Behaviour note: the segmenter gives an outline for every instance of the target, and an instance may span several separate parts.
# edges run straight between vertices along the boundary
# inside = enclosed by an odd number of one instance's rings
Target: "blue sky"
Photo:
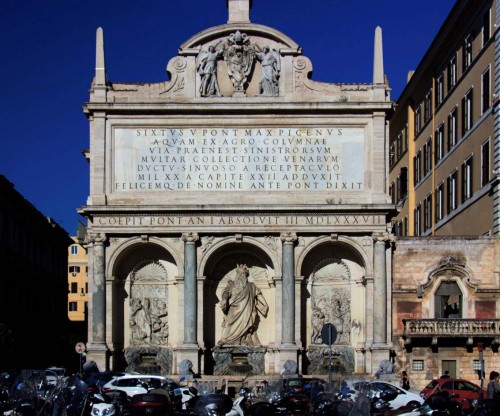
[[[0,173],[13,183],[16,189],[42,213],[53,218],[72,235],[76,233],[78,219],[84,221],[75,210],[85,204],[88,193],[88,166],[81,152],[89,146],[89,127],[81,108],[88,98],[88,92],[93,75],[95,58],[95,33],[98,26],[104,29],[108,80],[116,82],[160,82],[167,79],[165,68],[169,59],[176,55],[178,46],[193,35],[209,27],[227,23],[227,0],[0,0],[0,49],[2,60],[0,67],[0,122],[1,132]],[[402,0],[254,0],[250,18],[252,22],[276,28],[290,37],[302,47],[303,54],[311,59],[313,66],[313,79],[328,82],[370,83],[372,78],[373,40],[376,26],[381,26],[383,34],[385,70],[392,89],[392,97],[395,101],[404,88],[409,70],[415,69],[453,6],[456,0],[421,0],[417,2]]]

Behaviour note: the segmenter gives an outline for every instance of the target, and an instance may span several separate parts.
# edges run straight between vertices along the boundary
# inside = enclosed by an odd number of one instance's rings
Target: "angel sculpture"
[[[254,46],[261,51],[256,53],[257,59],[261,62],[262,68],[262,77],[259,84],[260,88],[260,94],[263,96],[279,96],[279,75],[280,77],[281,64],[279,52],[275,49],[270,49],[270,47],[266,46],[262,49],[257,45]]]
[[[201,82],[199,90],[201,96],[206,97],[214,95],[219,96],[221,95],[217,79],[217,61],[222,55],[223,51],[216,51],[214,46],[210,45],[208,49],[199,53],[196,60],[196,69],[201,78]]]

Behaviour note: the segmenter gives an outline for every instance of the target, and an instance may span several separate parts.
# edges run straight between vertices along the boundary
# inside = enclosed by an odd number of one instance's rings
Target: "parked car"
[[[134,395],[148,393],[150,390],[159,388],[166,383],[173,381],[164,377],[156,375],[128,374],[113,379],[104,385],[103,390],[104,393],[111,390],[117,390],[124,391],[129,397],[133,397]]]
[[[105,371],[103,372],[91,373],[84,375],[83,381],[90,386],[94,385],[99,387],[103,386],[115,378],[123,376],[130,373],[124,372]]]
[[[368,383],[367,387],[368,391],[368,395],[370,398],[373,397],[381,392],[385,392],[392,396],[394,395],[396,397],[388,402],[392,409],[397,409],[403,406],[418,406],[424,403],[424,398],[417,394],[403,389],[393,383],[387,381],[381,380],[376,380]]]
[[[448,392],[451,397],[465,409],[470,408],[473,400],[478,400],[480,395],[483,391],[481,387],[467,380],[461,379],[441,378],[432,380],[420,393],[421,397],[425,399],[438,392],[444,391]]]

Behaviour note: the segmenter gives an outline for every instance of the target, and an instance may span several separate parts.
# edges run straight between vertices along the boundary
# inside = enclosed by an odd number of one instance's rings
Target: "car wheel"
[[[407,403],[407,406],[415,407],[419,407],[420,405],[420,403],[416,401],[409,401],[411,402]]]

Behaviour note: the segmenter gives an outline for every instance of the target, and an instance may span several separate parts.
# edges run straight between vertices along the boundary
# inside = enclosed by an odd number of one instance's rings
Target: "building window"
[[[404,226],[404,234],[402,235],[406,236],[408,235],[408,231],[409,225],[408,216],[405,216],[403,224]]]
[[[436,131],[435,136],[435,161],[436,163],[444,157],[444,124],[442,123],[438,128]]]
[[[477,373],[477,371],[479,375],[482,368],[481,367],[481,361],[479,360],[474,359],[472,363],[472,371]]]
[[[76,282],[72,282],[70,285],[70,293],[78,293],[78,283]]]
[[[415,185],[419,183],[421,179],[421,151],[419,150],[414,158],[414,183]]]
[[[77,302],[69,302],[69,311],[75,312],[78,311]]]
[[[76,276],[80,271],[80,267],[78,266],[70,266],[69,268],[69,272],[74,276]]]
[[[489,8],[486,13],[483,16],[482,38],[482,43],[484,48],[486,43],[487,43],[491,36],[491,12]]]
[[[455,108],[450,114],[448,117],[448,151],[456,145],[457,141],[457,111]]]
[[[399,158],[400,158],[403,153],[403,147],[402,149],[403,143],[403,134],[404,133],[400,132],[397,137],[396,142],[396,157]]]
[[[415,209],[414,212],[414,235],[416,236],[420,236],[421,234],[421,206],[422,205],[418,204]]]
[[[426,231],[430,229],[432,225],[432,194],[428,194],[424,201],[424,230]]]
[[[447,179],[447,212],[449,213],[456,209],[457,207],[457,171],[455,170]]]
[[[424,360],[413,360],[412,363],[412,370],[415,371],[423,371],[424,369]]]
[[[472,197],[473,190],[472,177],[473,160],[472,156],[467,158],[462,166],[462,202]]]
[[[443,182],[436,187],[435,204],[435,210],[436,222],[437,222],[443,219],[444,215],[444,184]]]
[[[464,41],[463,48],[463,71],[464,71],[471,65],[472,61],[472,35],[468,35]]]
[[[417,135],[421,128],[421,121],[420,106],[418,106],[415,110],[414,116],[415,134],[416,135]]]
[[[438,105],[443,101],[444,97],[444,87],[443,74],[441,73],[436,79],[436,92],[435,97],[436,101],[436,105]]]
[[[423,161],[424,169],[423,174],[424,176],[428,174],[431,170],[432,166],[432,140],[429,138],[425,144],[424,143],[423,156],[424,160]]]
[[[432,112],[432,106],[431,95],[431,91],[430,91],[425,95],[424,104],[424,122],[426,122],[431,118]]]
[[[462,302],[462,293],[456,282],[452,281],[447,281],[441,283],[435,294],[435,318],[440,319],[444,318],[447,319],[454,319],[461,318]]]
[[[450,60],[448,66],[448,91],[450,91],[456,83],[457,79],[456,60],[456,56],[453,56]]]
[[[473,98],[472,91],[472,87],[465,95],[462,99],[462,136],[471,129],[473,122],[473,116],[472,111],[473,113],[472,98]]]
[[[75,255],[78,254],[78,246],[76,245],[72,245],[71,248],[71,255]]]
[[[397,236],[402,236],[403,228],[402,230],[403,225],[401,219],[394,224],[394,234]]]
[[[482,86],[481,95],[482,93],[481,101],[482,105],[481,106],[481,114],[482,114],[487,111],[490,107],[490,84],[491,86],[490,79],[490,69],[489,67],[483,72],[482,77]]]
[[[395,149],[395,143],[392,143],[390,147],[389,158],[389,162],[391,168],[395,163],[396,158]]]
[[[490,141],[489,139],[481,145],[481,186],[484,186],[489,183],[490,179],[491,164],[490,161]]]

